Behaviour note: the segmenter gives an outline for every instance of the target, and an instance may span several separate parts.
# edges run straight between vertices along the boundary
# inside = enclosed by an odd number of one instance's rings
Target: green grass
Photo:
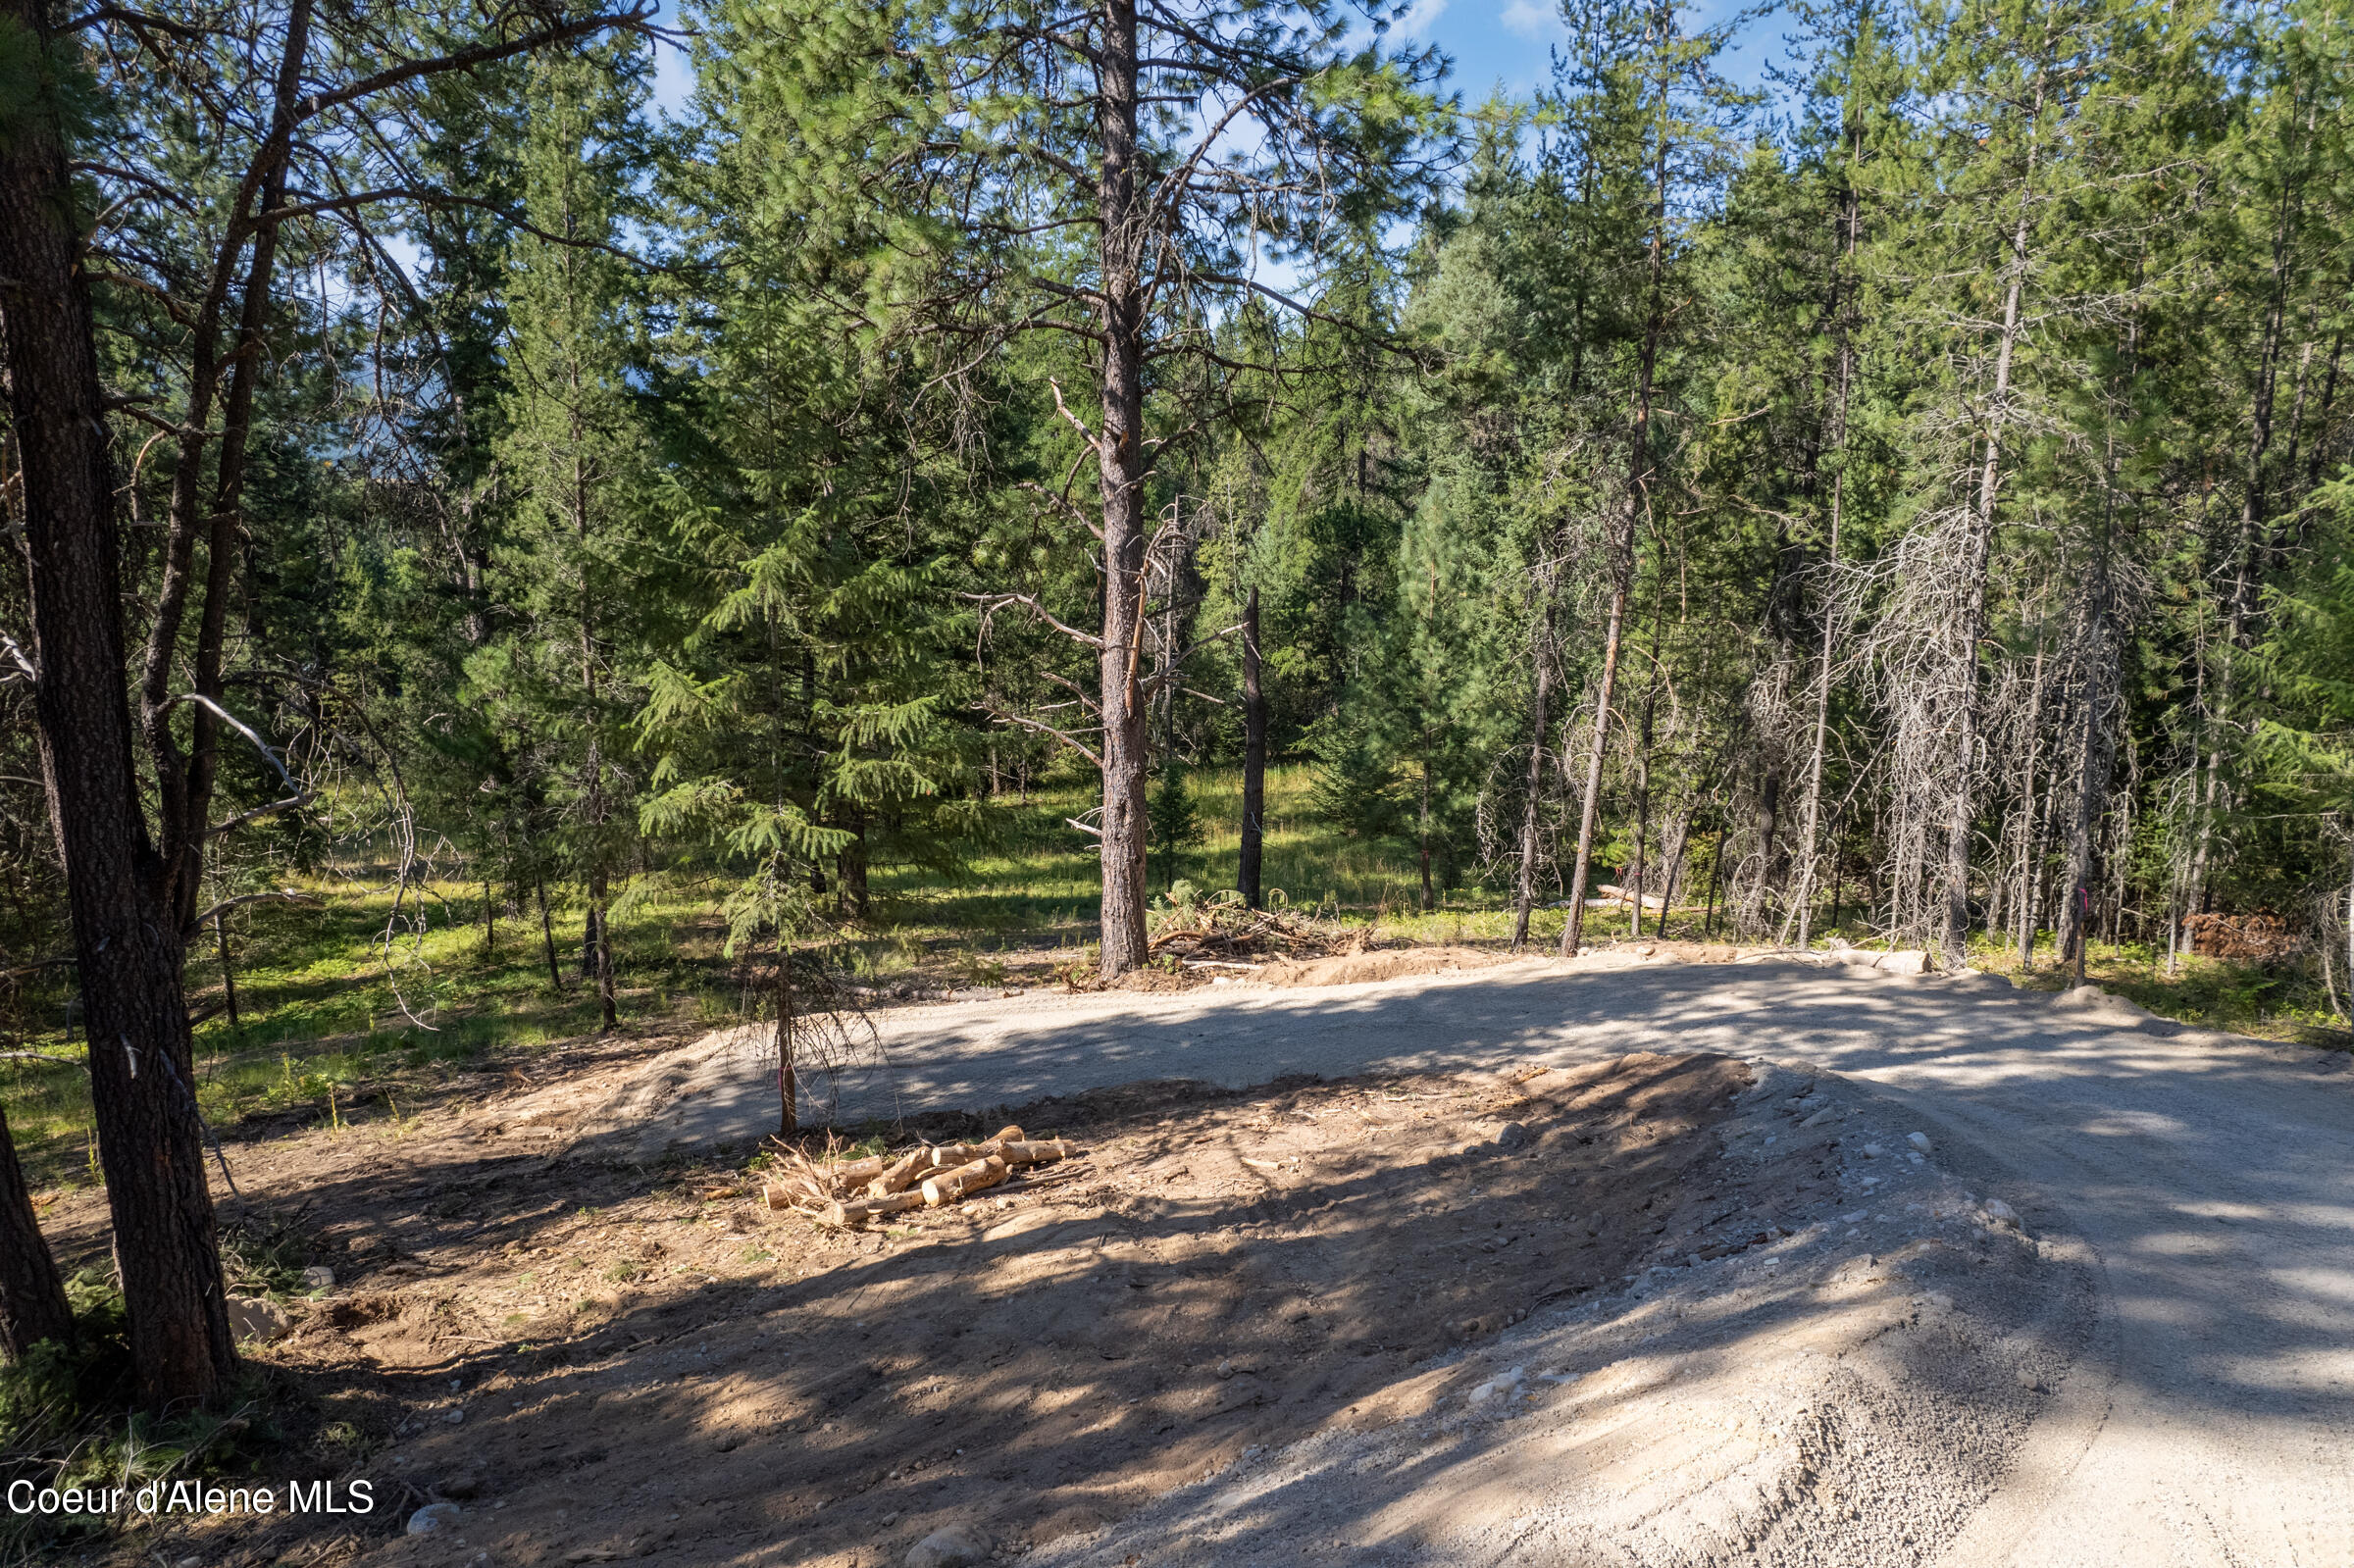
[[[455,1075],[496,1063],[526,1065],[533,1050],[593,1031],[594,996],[577,974],[583,912],[550,887],[562,988],[551,986],[536,909],[500,914],[494,950],[486,950],[482,887],[449,882],[425,887],[423,931],[401,929],[387,947],[388,879],[381,874],[294,881],[317,905],[258,904],[238,910],[232,934],[241,1022],[218,1015],[196,1029],[199,1102],[215,1127],[273,1112],[326,1124],[371,1124],[395,1134]],[[870,919],[833,943],[835,960],[865,981],[990,986],[1007,980],[1014,963],[1083,949],[1094,937],[1100,883],[1095,840],[1065,824],[1096,803],[1092,781],[1068,780],[998,804],[994,843],[952,878],[902,865],[876,869]],[[1419,913],[1419,873],[1410,844],[1357,840],[1311,817],[1312,768],[1270,769],[1263,880],[1271,902],[1346,921],[1377,921],[1388,938],[1488,946],[1510,938],[1511,915],[1504,888],[1476,884],[1442,892],[1435,912]],[[640,885],[615,921],[621,1014],[630,1027],[714,1023],[736,1017],[742,996],[717,910],[727,880],[672,877]],[[2164,1015],[2204,1026],[2292,1038],[2331,1024],[2318,985],[2294,975],[2191,958],[2174,977],[2147,950],[2094,948],[2091,978]],[[77,1067],[0,1060],[0,1089],[20,1154],[38,1186],[93,1182],[98,1178],[85,1081]],[[1178,878],[1206,890],[1233,885],[1239,853],[1240,772],[1199,772],[1190,781],[1204,838],[1168,861],[1154,853],[1150,878],[1156,893]],[[15,1020],[25,1044],[69,1057],[79,1050],[54,1006]],[[191,945],[187,987],[196,1006],[220,999],[220,967],[209,939]],[[1530,939],[1542,952],[1558,944],[1563,913],[1536,910]],[[1625,935],[1624,916],[1592,914],[1586,927],[1593,941]],[[1702,937],[1700,911],[1677,911],[1668,936]],[[2049,956],[2024,985],[2061,984]],[[2011,962],[1989,945],[1980,964],[2007,973]]]
[[[2086,982],[2138,1004],[2163,1017],[2198,1027],[2270,1038],[2342,1047],[2348,1042],[2345,1025],[2317,978],[2293,967],[2243,964],[2184,954],[2170,975],[2163,950],[2143,943],[2094,944],[2086,952]],[[1981,969],[2005,975],[2025,989],[2058,990],[2073,984],[2073,967],[2062,966],[2053,936],[2045,933],[2034,949],[2032,966],[2021,968],[2014,944],[1973,943],[1972,962]]]
[[[426,885],[421,931],[405,923],[384,940],[393,906],[388,877],[364,867],[357,875],[280,879],[317,903],[245,905],[231,921],[239,1023],[218,1014],[195,1030],[199,1104],[217,1128],[259,1113],[398,1128],[452,1076],[594,1031],[595,999],[577,972],[584,912],[554,886],[553,930],[563,987],[551,987],[537,909],[500,912],[494,949],[486,949],[482,887],[450,881]],[[926,984],[994,985],[1005,981],[1013,954],[1082,948],[1094,938],[1100,882],[1095,841],[1065,824],[1096,801],[1086,782],[1068,782],[999,803],[997,842],[952,878],[902,865],[876,869],[869,921],[832,945],[848,972],[877,984],[921,976]],[[1356,842],[1307,815],[1312,769],[1270,769],[1265,880],[1273,897],[1353,919],[1384,915],[1401,936],[1470,941],[1507,936],[1510,919],[1485,889],[1458,890],[1437,917],[1402,920],[1420,894],[1411,849]],[[644,885],[615,922],[621,1015],[633,1026],[733,1019],[742,999],[717,909],[727,879],[702,882],[668,877]],[[21,1156],[42,1186],[97,1180],[85,1080],[76,1067],[0,1061],[0,1092]],[[1168,865],[1153,857],[1154,888],[1179,876],[1203,886],[1232,885],[1239,848],[1240,776],[1233,772],[1197,774],[1192,785],[1207,836]],[[55,1005],[16,1019],[23,1044],[70,1058],[80,1044]],[[191,943],[186,986],[197,1008],[222,1000],[221,970],[212,941]]]
[[[890,930],[898,935],[954,942],[972,937],[1062,936],[1075,942],[1092,934],[1100,889],[1096,841],[1065,823],[1098,803],[1093,781],[1073,781],[1032,790],[1026,803],[1003,803],[1000,842],[971,861],[964,876],[947,883],[907,867],[877,873],[872,884]],[[1420,899],[1419,872],[1411,846],[1356,840],[1308,815],[1315,770],[1294,765],[1268,770],[1261,881],[1273,904],[1323,908],[1344,917],[1411,910]],[[1201,841],[1170,858],[1156,850],[1150,858],[1150,884],[1156,892],[1178,878],[1204,887],[1233,886],[1239,864],[1242,790],[1239,770],[1218,770],[1192,774],[1188,785],[1205,832]],[[1480,909],[1500,907],[1490,889],[1474,886],[1456,890],[1449,904]]]

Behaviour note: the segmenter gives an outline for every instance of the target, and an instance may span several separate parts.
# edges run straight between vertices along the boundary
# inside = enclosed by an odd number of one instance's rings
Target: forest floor
[[[320,1298],[291,1301],[292,1329],[247,1353],[275,1376],[287,1442],[264,1476],[371,1480],[383,1510],[369,1517],[221,1518],[129,1533],[112,1555],[124,1563],[574,1563],[646,1557],[692,1563],[884,1565],[938,1530],[977,1532],[1002,1556],[1081,1552],[1088,1560],[1214,1563],[1276,1547],[1291,1561],[1445,1553],[1525,1511],[1522,1498],[1465,1496],[1463,1475],[1539,1433],[1579,1430],[1616,1510],[1561,1526],[1634,1535],[1647,1560],[1732,1561],[1753,1548],[1804,1561],[1839,1538],[1910,1548],[1857,1560],[1923,1561],[1967,1520],[2084,1335],[2082,1269],[1989,1214],[1933,1161],[1900,1158],[1901,1122],[1837,1081],[1714,1055],[1638,1054],[1565,1070],[1528,1061],[1500,1074],[1385,1074],[1236,1091],[1186,1082],[1128,1085],[1022,1107],[1027,1130],[1077,1139],[1081,1156],[981,1199],[849,1235],[768,1209],[740,1164],[673,1162],[661,1171],[510,1153],[501,1096],[421,1112],[414,1125],[255,1138],[233,1151],[249,1202],[336,1275]],[[1103,1553],[1120,1521],[1178,1499],[1281,1485],[1281,1467],[1343,1443],[1386,1447],[1412,1473],[1345,1510],[1257,1503],[1191,1545]],[[85,1200],[50,1217],[51,1230],[93,1246],[99,1219]],[[446,1499],[460,1511],[429,1537],[400,1533],[416,1508]],[[1881,1505],[1862,1536],[1825,1504],[1832,1495]],[[1897,1216],[1858,1249],[1856,1201]],[[609,1083],[633,1053],[576,1068]],[[1881,1420],[1868,1454],[1842,1424]]]
[[[910,1114],[894,1137],[964,1135],[1003,1117],[1079,1141],[1084,1156],[971,1202],[847,1236],[765,1207],[749,1147],[688,1142],[648,1161],[617,1160],[595,1116],[710,1049],[687,1032],[575,1042],[525,1067],[466,1071],[393,1120],[255,1119],[227,1140],[244,1196],[223,1207],[336,1274],[253,1359],[270,1374],[268,1476],[371,1478],[384,1505],[369,1517],[225,1518],[130,1533],[107,1556],[129,1563],[580,1563],[620,1559],[883,1568],[936,1530],[967,1528],[1042,1564],[1584,1561],[1609,1543],[1634,1563],[2343,1562],[2354,1434],[2354,1322],[2332,1282],[2354,1276],[2354,1173],[2310,1153],[2354,1138],[2347,1057],[2182,1030],[2097,997],[2061,1006],[1985,978],[1912,980],[1766,963],[1693,965],[1621,953],[1332,986],[1049,995],[892,1008],[884,1022]],[[104,1248],[98,1194],[50,1193],[44,1225],[72,1255]],[[397,1531],[432,1500],[460,1510],[432,1536]]]

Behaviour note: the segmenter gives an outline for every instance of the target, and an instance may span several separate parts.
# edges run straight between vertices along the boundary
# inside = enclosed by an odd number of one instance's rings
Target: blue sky
[[[1558,8],[1547,0],[1418,0],[1392,33],[1438,44],[1456,62],[1452,83],[1474,104],[1499,84],[1517,97],[1551,79],[1550,49],[1565,36]],[[1779,54],[1779,27],[1772,16],[1751,24],[1723,62],[1727,76],[1744,86],[1761,85],[1764,68]],[[1703,0],[1689,9],[1692,23],[1706,26],[1737,9],[1723,0]]]
[[[1476,103],[1498,84],[1513,95],[1524,95],[1551,78],[1550,49],[1564,36],[1558,7],[1549,0],[1417,0],[1403,23],[1393,29],[1393,36],[1436,43],[1456,62],[1452,81],[1468,102]],[[1771,16],[1751,24],[1723,62],[1727,76],[1744,86],[1760,86],[1764,68],[1778,55],[1781,26]],[[691,72],[682,52],[664,47],[658,68],[655,100],[666,109],[683,104],[691,87]],[[1691,9],[1691,20],[1703,25],[1733,13],[1732,0],[1700,0]]]

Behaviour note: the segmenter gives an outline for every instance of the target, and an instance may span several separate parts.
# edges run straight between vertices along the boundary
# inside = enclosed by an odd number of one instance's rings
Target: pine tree
[[[1251,297],[1293,305],[1252,274],[1256,246],[1313,255],[1329,228],[1395,209],[1420,179],[1428,52],[1389,58],[1346,44],[1353,14],[1316,0],[1278,20],[1243,0],[1194,0],[1170,10],[1115,3],[1069,15],[1024,1],[911,0],[848,22],[832,6],[781,0],[761,13],[768,31],[799,39],[775,90],[794,102],[794,139],[814,203],[835,183],[899,215],[899,227],[867,275],[871,312],[958,347],[943,359],[968,364],[973,346],[1018,334],[1052,333],[1095,389],[1074,408],[1049,372],[1054,409],[1080,445],[1039,488],[1045,526],[1083,528],[1100,538],[1100,631],[1087,632],[1029,591],[1000,597],[1061,625],[1099,666],[1086,733],[1059,732],[1101,770],[1102,972],[1116,976],[1145,958],[1147,716],[1154,685],[1139,673],[1154,576],[1155,489],[1174,449],[1231,403],[1230,357],[1210,351],[1216,313]],[[1088,467],[1095,500],[1082,508],[1072,490]]]
[[[510,733],[526,795],[545,803],[554,840],[565,847],[587,903],[581,959],[606,1029],[618,1022],[610,908],[634,819],[630,803],[637,786],[624,731],[639,690],[637,632],[649,608],[632,588],[645,525],[648,447],[630,376],[640,334],[629,262],[615,252],[635,205],[644,61],[640,49],[612,44],[534,67],[532,121],[521,158],[526,212],[536,231],[516,237],[510,249],[506,368],[511,382],[497,461],[512,516],[492,556],[493,596],[511,624],[467,662],[469,683]]]

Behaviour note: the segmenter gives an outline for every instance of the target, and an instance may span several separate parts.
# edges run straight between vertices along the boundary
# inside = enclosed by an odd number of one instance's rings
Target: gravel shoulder
[[[1178,1076],[1237,1087],[1286,1074],[1492,1068],[1529,1058],[1570,1065],[1644,1048],[1808,1060],[1884,1095],[1936,1140],[1958,1181],[2006,1195],[2033,1234],[2080,1239],[2095,1286],[2090,1349],[1994,1494],[1949,1549],[1956,1564],[2354,1564],[2354,1062],[2347,1055],[2220,1036],[2149,1019],[2124,1004],[2063,1004],[1984,977],[1914,978],[1777,962],[1701,967],[1604,954],[1570,965],[1531,961],[1449,976],[1305,991],[1231,986],[1170,997],[1062,996],[901,1010],[883,1019],[894,1072],[847,1077],[840,1086],[844,1115],[887,1114],[893,1105],[1000,1104],[1142,1078]],[[724,1087],[661,1135],[694,1139],[773,1124],[764,1085],[713,1063],[706,1082]],[[1858,1244],[1878,1254],[1883,1244],[1866,1228]]]

